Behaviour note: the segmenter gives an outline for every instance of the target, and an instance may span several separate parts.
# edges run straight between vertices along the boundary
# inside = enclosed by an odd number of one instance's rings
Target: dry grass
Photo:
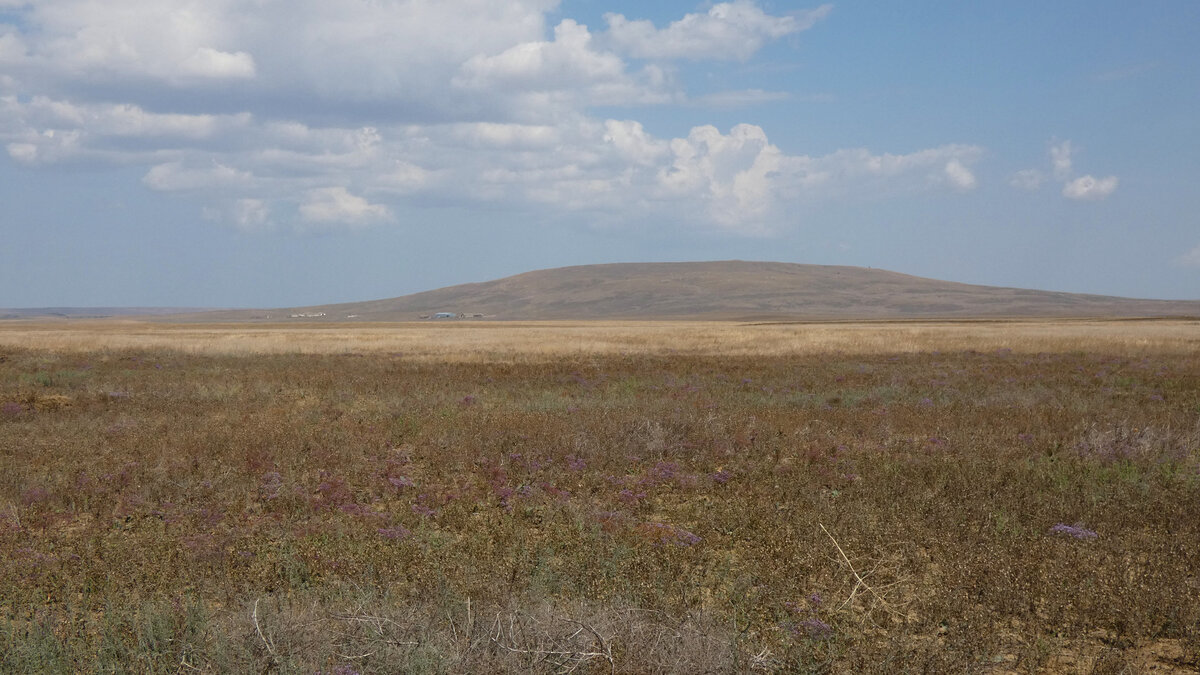
[[[1200,353],[1200,320],[1049,320],[954,322],[887,322],[743,324],[731,322],[561,322],[430,322],[379,324],[227,324],[221,325],[77,320],[49,322],[0,322],[0,346],[31,348],[58,352],[86,350],[169,349],[204,355],[400,353],[411,359],[440,362],[473,362],[514,359],[531,360],[635,354],[668,355],[793,356],[829,353],[852,355],[945,351],[1010,349],[1020,353],[1088,351],[1129,355],[1148,353]]]
[[[1200,370],[1194,324],[1179,322],[787,325],[669,324],[471,324],[262,328],[68,322],[0,327],[0,672],[750,672],[1195,672],[1200,664]]]

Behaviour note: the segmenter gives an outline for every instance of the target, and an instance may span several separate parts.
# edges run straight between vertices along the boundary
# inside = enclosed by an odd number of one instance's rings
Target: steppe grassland
[[[216,355],[289,354],[402,353],[410,359],[452,362],[484,361],[507,358],[529,359],[592,355],[677,355],[781,356],[832,353],[848,355],[937,351],[1009,349],[1022,353],[1089,351],[1126,354],[1147,352],[1200,353],[1200,320],[1028,320],[1024,321],[755,323],[683,321],[525,322],[466,321],[346,324],[185,324],[109,321],[0,322],[0,345],[58,351],[121,349],[169,349],[186,353]]]
[[[0,325],[0,671],[558,672],[931,671],[1192,672],[1200,665],[1200,329],[1197,322],[1068,322],[745,325],[714,323],[601,323],[222,326],[87,322]]]

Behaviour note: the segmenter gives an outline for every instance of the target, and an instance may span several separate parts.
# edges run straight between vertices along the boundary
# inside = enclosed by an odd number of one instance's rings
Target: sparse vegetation
[[[513,327],[366,328],[363,342],[333,342],[319,329],[251,338],[270,349],[247,350],[237,329],[128,326],[37,341],[30,326],[5,326],[0,342],[0,671],[277,672],[1035,672],[1190,672],[1200,668],[1200,376],[1193,324],[1030,324],[735,327],[701,323],[671,342],[670,325]],[[140,333],[153,344],[121,342]]]

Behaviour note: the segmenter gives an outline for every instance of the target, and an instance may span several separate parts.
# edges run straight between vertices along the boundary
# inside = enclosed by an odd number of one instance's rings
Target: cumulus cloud
[[[337,224],[361,225],[391,218],[391,212],[385,205],[369,203],[366,199],[350,193],[346,188],[338,186],[311,190],[299,209],[300,218],[306,222],[320,225]]]
[[[769,16],[752,1],[738,0],[731,3],[717,3],[706,14],[690,14],[662,29],[645,20],[631,20],[620,14],[610,13],[604,17],[609,26],[604,39],[618,51],[636,58],[660,60],[690,59],[695,60],[746,60],[770,41],[811,28],[818,21],[828,15],[833,6],[828,4],[788,16]]]
[[[115,4],[83,0],[0,1],[17,20],[0,24],[0,142],[9,160],[40,168],[70,162],[141,167],[145,188],[197,200],[209,217],[246,230],[331,229],[391,221],[395,207],[407,201],[535,208],[553,214],[585,211],[623,221],[658,220],[745,234],[772,233],[798,203],[922,190],[965,191],[978,185],[973,168],[983,151],[972,145],[946,145],[896,154],[855,147],[816,157],[779,148],[760,125],[738,124],[723,130],[707,124],[656,136],[637,120],[596,118],[595,105],[752,105],[781,99],[785,94],[752,89],[691,97],[680,86],[673,61],[695,59],[745,60],[769,42],[809,29],[830,12],[829,5],[776,17],[749,0],[722,3],[659,28],[648,22],[610,14],[607,28],[594,33],[569,17],[548,26],[559,0],[395,0],[290,0],[209,0],[124,0]]]
[[[9,72],[61,88],[84,89],[97,84],[120,85],[125,92],[142,97],[138,103],[160,100],[185,87],[226,88],[247,87],[251,82],[270,97],[259,98],[257,104],[293,107],[296,100],[320,100],[344,110],[366,101],[409,101],[396,112],[427,116],[463,112],[466,102],[444,86],[462,63],[476,54],[495,54],[519,43],[543,39],[546,12],[556,8],[559,0],[468,0],[381,2],[374,0],[306,0],[246,2],[242,0],[123,0],[118,3],[98,3],[91,0],[31,0],[15,4],[10,12],[28,31],[0,28],[0,57]],[[418,93],[423,97],[418,106],[412,99]]]
[[[1062,182],[1063,186],[1061,193],[1064,197],[1075,200],[1102,200],[1114,192],[1118,188],[1119,180],[1115,175],[1100,178],[1090,175],[1074,177],[1074,156],[1076,149],[1069,140],[1050,145],[1049,152],[1052,175],[1054,179]],[[1010,185],[1015,188],[1029,190],[1038,190],[1047,177],[1039,169],[1025,169],[1015,173],[1010,180]]]
[[[666,193],[704,200],[713,220],[727,229],[749,224],[749,229],[756,230],[761,226],[759,220],[773,207],[776,196],[773,176],[780,166],[782,155],[778,148],[770,144],[763,130],[755,125],[738,124],[726,136],[713,126],[695,127],[686,138],[673,139],[670,144],[671,164],[658,170],[658,183]]]
[[[668,144],[648,134],[641,123],[630,120],[610,120],[605,121],[605,131],[603,141],[612,145],[623,159],[637,166],[653,166],[669,152]]]
[[[959,159],[955,158],[946,163],[944,171],[951,184],[957,189],[964,191],[968,191],[974,189],[977,185],[977,180],[975,176]]]
[[[1118,177],[1110,176],[1103,178],[1096,178],[1091,175],[1085,175],[1065,183],[1062,193],[1067,198],[1078,200],[1098,200],[1103,199],[1115,191],[1118,185]]]
[[[520,43],[495,55],[477,55],[464,62],[451,83],[461,90],[487,94],[511,113],[512,117],[524,120],[561,117],[564,112],[589,105],[609,105],[665,103],[679,97],[674,90],[667,72],[657,66],[649,65],[636,72],[628,71],[624,60],[612,52],[597,48],[588,28],[566,18],[555,27],[553,40]]]

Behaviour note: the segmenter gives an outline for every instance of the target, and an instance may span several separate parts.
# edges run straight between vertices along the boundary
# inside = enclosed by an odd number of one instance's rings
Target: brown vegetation
[[[270,311],[223,312],[196,316],[202,321],[263,319],[269,313],[276,321],[293,313],[325,315],[317,320],[336,322],[351,316],[363,321],[404,321],[439,312],[480,314],[503,320],[723,319],[728,320],[804,319],[870,320],[875,319],[1012,317],[1125,317],[1200,316],[1200,300],[1178,301],[1148,300],[964,284],[911,276],[879,269],[769,262],[718,261],[674,263],[632,263],[578,266],[535,271],[486,282],[465,284],[389,299]]]
[[[1193,324],[1027,324],[757,326],[653,324],[444,327],[303,328],[289,334],[209,327],[79,324],[57,334],[9,324],[0,336],[0,671],[313,672],[1138,672],[1193,672],[1200,664],[1200,373]]]

